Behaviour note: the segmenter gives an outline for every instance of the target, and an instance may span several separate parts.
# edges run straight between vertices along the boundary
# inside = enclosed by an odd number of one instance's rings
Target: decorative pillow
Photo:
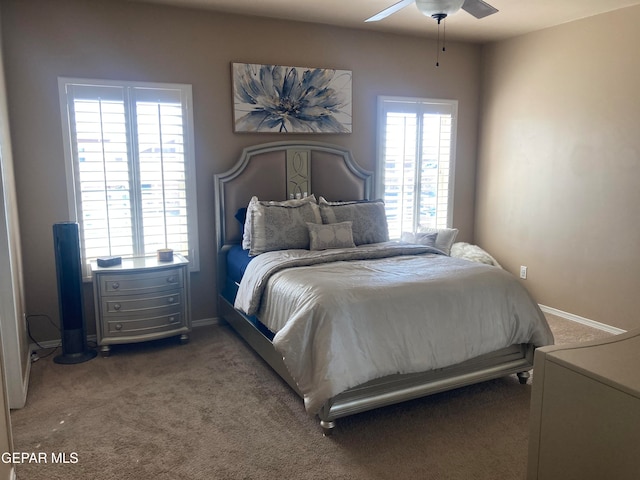
[[[404,232],[401,237],[402,241],[410,243],[415,243],[423,245],[432,247],[436,247],[436,240],[438,235],[437,233],[423,234],[422,233],[416,234],[408,232]]]
[[[252,219],[251,212],[252,206],[258,204],[280,206],[298,206],[307,203],[317,203],[316,197],[313,194],[301,199],[294,199],[283,201],[259,201],[257,196],[253,196],[250,201],[246,212],[243,231],[242,248],[246,250],[250,250],[251,244],[251,223]],[[235,217],[238,218],[239,210]]]
[[[356,245],[384,242],[389,240],[388,228],[386,214],[383,200],[367,201],[341,202],[329,202],[320,196],[319,203],[323,224],[330,224],[351,221],[352,223],[353,240]]]
[[[346,248],[355,247],[352,231],[352,221],[347,221],[338,223],[324,224],[307,223],[310,239],[310,250],[322,250],[336,248]]]
[[[311,202],[307,202],[297,205],[266,204],[257,201],[250,203],[249,210],[251,218],[250,225],[251,229],[249,255],[255,256],[268,251],[290,249],[308,249],[310,241],[307,223],[322,223],[318,205]]]
[[[441,229],[426,227],[420,227],[419,232],[416,233],[416,242],[420,244],[420,237],[426,235],[436,233],[437,235],[435,243],[435,247],[442,251],[447,255],[450,255],[452,245],[454,243],[459,230],[454,228],[441,228]]]

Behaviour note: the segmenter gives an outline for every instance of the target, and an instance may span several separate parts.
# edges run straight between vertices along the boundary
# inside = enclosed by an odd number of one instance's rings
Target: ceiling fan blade
[[[465,0],[465,1],[461,8],[478,19],[480,19],[498,12],[498,10],[492,6],[482,0]]]
[[[375,15],[365,20],[365,22],[372,22],[379,21],[393,14],[411,4],[415,2],[415,0],[401,0],[401,1],[389,7]]]

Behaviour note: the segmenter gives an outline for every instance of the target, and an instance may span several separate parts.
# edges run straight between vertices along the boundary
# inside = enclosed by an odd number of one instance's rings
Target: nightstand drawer
[[[165,293],[152,295],[148,294],[113,297],[103,297],[102,311],[105,317],[120,316],[147,316],[162,309],[169,308],[173,310],[180,310],[180,306],[183,302],[183,294],[181,290],[176,291],[170,291]]]
[[[127,275],[117,274],[100,276],[100,292],[102,296],[143,294],[149,292],[157,292],[163,290],[180,288],[184,284],[183,269],[179,268],[174,268]]]
[[[110,337],[142,335],[165,331],[172,331],[183,326],[183,318],[180,312],[177,311],[171,314],[133,319],[109,320],[106,322],[107,328],[107,332]]]

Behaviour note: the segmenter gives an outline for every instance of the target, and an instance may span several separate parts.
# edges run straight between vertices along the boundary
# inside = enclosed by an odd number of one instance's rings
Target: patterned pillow
[[[310,250],[322,250],[336,248],[346,248],[355,247],[352,231],[352,221],[329,224],[320,224],[308,223],[307,226],[309,230],[310,242]]]
[[[251,231],[251,236],[249,252],[249,256],[255,256],[268,251],[290,249],[308,249],[310,241],[307,223],[322,223],[318,205],[311,202],[307,202],[297,205],[266,204],[256,201],[249,209],[251,217],[250,227]]]
[[[308,202],[317,203],[316,197],[313,194],[301,199],[294,199],[283,201],[259,201],[257,196],[252,197],[246,210],[244,223],[242,243],[242,248],[246,250],[250,250],[251,244],[251,220],[252,222],[251,210],[256,204],[282,206],[298,206]]]
[[[354,243],[357,245],[384,242],[389,240],[388,228],[384,203],[382,200],[368,201],[344,202],[329,202],[320,196],[319,203],[323,224],[329,224],[347,221],[351,221]]]

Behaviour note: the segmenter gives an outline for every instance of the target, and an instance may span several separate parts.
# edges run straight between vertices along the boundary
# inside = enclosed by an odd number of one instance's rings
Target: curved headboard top
[[[373,173],[363,169],[355,163],[350,151],[343,147],[319,142],[303,141],[287,141],[261,144],[245,148],[235,165],[228,171],[214,176],[217,245],[219,249],[224,245],[241,243],[240,223],[233,217],[239,209],[247,206],[252,196],[256,196],[261,200],[285,200],[297,195],[314,194],[318,197],[323,196],[329,200],[354,200],[369,199],[372,191]]]

